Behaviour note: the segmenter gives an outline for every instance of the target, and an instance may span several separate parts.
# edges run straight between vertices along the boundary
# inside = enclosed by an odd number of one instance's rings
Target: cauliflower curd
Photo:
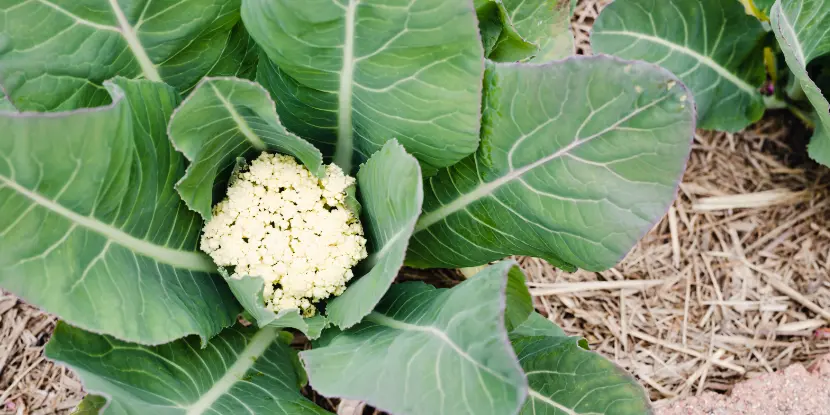
[[[352,267],[367,256],[366,243],[360,221],[346,205],[346,190],[355,183],[355,179],[347,175],[336,165],[327,165],[325,178],[319,179],[291,156],[262,153],[250,166],[237,172],[232,179],[225,199],[213,208],[213,218],[205,225],[200,248],[210,255],[218,266],[235,267],[232,277],[255,276],[265,279],[264,298],[266,307],[276,312],[287,309],[298,309],[308,318],[316,313],[314,302],[344,293],[346,283],[353,277]]]

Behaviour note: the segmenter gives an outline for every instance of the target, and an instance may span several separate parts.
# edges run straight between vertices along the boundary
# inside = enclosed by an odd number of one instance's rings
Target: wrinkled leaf
[[[540,414],[640,415],[652,413],[649,402],[642,388],[635,379],[610,361],[595,353],[588,351],[586,340],[564,336],[533,336],[511,333],[510,339],[529,383],[529,396],[520,413],[524,415]],[[549,325],[548,331],[554,331],[559,328],[546,320],[541,322]]]
[[[282,310],[278,313],[266,308],[263,296],[264,280],[258,277],[246,276],[239,278],[231,278],[224,270],[220,269],[220,271],[231,290],[237,299],[259,327],[293,328],[300,331],[312,340],[317,339],[328,323],[325,317],[319,315],[311,318],[303,318],[298,309]]]
[[[537,256],[566,269],[604,270],[616,264],[665,212],[673,199],[684,168],[694,130],[694,105],[687,89],[668,72],[652,65],[603,56],[571,59],[546,65],[492,64],[486,72],[482,146],[475,155],[427,180],[423,213],[411,241],[406,263],[419,268],[474,266],[511,255]]]
[[[525,321],[510,332],[511,336],[515,335],[522,336],[528,336],[532,337],[539,336],[553,336],[551,337],[567,336],[560,327],[543,316],[533,311]]]
[[[121,78],[105,85],[113,96],[113,105],[87,110],[46,114],[24,113],[0,113],[0,202],[0,286],[77,326],[139,343],[158,344],[195,333],[205,340],[231,324],[240,308],[208,257],[197,250],[201,219],[183,204],[172,185],[183,172],[183,160],[166,139],[166,122],[179,100],[171,87],[147,81],[131,81]]]
[[[477,7],[482,35],[488,58],[498,62],[529,61],[536,63],[543,63],[573,55],[574,49],[574,39],[570,29],[570,20],[576,2],[572,0],[490,0],[479,2]],[[492,26],[485,24],[494,18],[501,22],[502,28],[497,34]],[[487,43],[494,43],[489,49]],[[494,33],[498,38],[492,40]]]
[[[245,0],[242,9],[242,17],[248,31],[283,74],[262,75],[263,69],[276,69],[260,66],[259,77],[281,79],[281,84],[290,87],[271,89],[277,101],[288,100],[294,105],[309,104],[310,99],[322,101],[317,105],[302,105],[296,118],[312,120],[321,136],[303,135],[310,140],[327,142],[334,149],[334,161],[348,172],[354,170],[355,162],[365,161],[387,141],[395,138],[429,170],[454,164],[477,148],[480,119],[480,99],[483,58],[474,9],[465,1],[423,0]],[[288,88],[310,89],[296,99],[283,94]]]
[[[106,396],[110,403],[104,413],[139,415],[152,414],[206,414],[225,415],[246,414],[263,415],[280,414],[291,415],[328,413],[305,398],[299,390],[305,379],[298,362],[296,352],[288,346],[291,336],[272,327],[259,330],[238,326],[226,329],[208,342],[205,348],[201,348],[197,338],[189,337],[155,347],[142,346],[123,342],[110,337],[86,332],[60,322],[45,350],[47,356],[68,366],[83,380],[85,390]]]
[[[110,97],[102,83],[116,75],[165,82],[181,91],[189,90],[202,76],[231,63],[218,61],[237,45],[237,39],[231,36],[231,30],[239,20],[240,0],[6,0],[0,7],[0,82],[14,104],[22,110],[60,110],[99,106],[108,103]]]
[[[807,65],[814,59],[830,53],[830,34],[827,29],[830,25],[830,0],[778,0],[771,10],[772,28],[784,54],[788,66],[798,80],[805,95],[817,112],[816,129],[808,149],[811,157],[826,166],[830,166],[830,104],[814,81],[810,77],[807,71]]]
[[[369,245],[370,256],[357,267],[365,273],[357,278],[342,295],[327,302],[326,313],[331,322],[344,329],[354,325],[371,312],[385,294],[403,264],[408,242],[420,213],[423,199],[422,177],[417,160],[406,152],[395,140],[390,140],[362,166],[357,176],[360,202],[362,202],[362,222]]]
[[[419,414],[515,414],[526,397],[526,383],[507,339],[503,324],[504,298],[508,272],[516,265],[512,262],[503,262],[493,266],[451,289],[438,289],[422,283],[406,283],[394,285],[371,315],[352,329],[342,332],[331,330],[324,332],[322,346],[301,353],[312,387],[325,396],[337,396],[363,400],[374,406],[398,415]]]
[[[612,3],[602,11],[593,28],[591,42],[594,52],[611,54],[627,59],[642,60],[660,65],[676,74],[694,94],[700,128],[731,131],[737,131],[760,119],[765,108],[759,89],[765,80],[763,49],[760,43],[766,32],[755,17],[747,15],[740,2],[732,0],[620,0]]]
[[[482,44],[484,48],[484,56],[490,57],[504,29],[501,19],[501,14],[498,6],[495,1],[483,0],[481,5],[476,7],[480,33],[482,40]]]
[[[278,152],[294,156],[314,174],[321,178],[325,173],[321,153],[313,145],[289,132],[283,127],[277,116],[274,103],[262,87],[250,81],[233,78],[205,78],[175,112],[170,122],[169,135],[174,145],[190,162],[185,175],[177,184],[177,190],[189,207],[209,221],[213,204],[223,198],[227,189],[227,179],[237,164],[237,158],[242,157],[249,159],[256,158],[263,151]]]

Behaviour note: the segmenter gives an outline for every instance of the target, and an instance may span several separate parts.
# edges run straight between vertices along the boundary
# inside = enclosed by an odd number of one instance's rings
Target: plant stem
[[[807,113],[793,105],[788,105],[788,109],[808,127],[815,130],[815,124],[811,117]]]
[[[774,96],[766,96],[763,98],[766,109],[785,109],[789,107],[788,103]]]

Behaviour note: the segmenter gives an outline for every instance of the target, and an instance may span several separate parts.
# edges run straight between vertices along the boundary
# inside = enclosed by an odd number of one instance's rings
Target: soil
[[[830,354],[820,359],[808,368],[800,364],[793,365],[782,371],[763,375],[737,384],[729,395],[722,395],[707,391],[699,396],[680,400],[656,409],[656,415],[830,415]]]

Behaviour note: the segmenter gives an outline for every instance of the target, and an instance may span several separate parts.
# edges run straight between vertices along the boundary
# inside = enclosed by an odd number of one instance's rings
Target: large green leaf
[[[225,415],[247,414],[258,415],[284,414],[288,415],[329,414],[303,397],[299,390],[305,382],[305,375],[298,363],[296,353],[288,344],[292,337],[272,327],[259,330],[238,326],[226,329],[208,342],[205,348],[201,348],[197,338],[190,337],[154,347],[126,343],[110,337],[87,332],[59,322],[45,352],[47,356],[68,366],[81,377],[87,391],[106,396],[109,402],[104,414],[144,415],[148,414],[171,415],[178,414],[195,415],[202,414]]]
[[[362,207],[361,219],[369,244],[370,256],[359,265],[358,277],[342,295],[328,302],[326,312],[330,321],[344,329],[353,326],[371,312],[385,294],[403,264],[409,240],[421,211],[423,196],[422,176],[417,160],[406,152],[395,140],[389,141],[363,165],[357,175],[359,196]]]
[[[210,72],[229,48],[234,48],[238,41],[230,36],[231,30],[239,20],[240,0],[5,0],[0,3],[0,81],[17,108],[29,110],[58,110],[98,106],[108,102],[109,96],[102,83],[116,75],[166,82],[181,91],[191,88],[201,77]]]
[[[166,138],[166,123],[179,99],[171,87],[147,81],[130,81],[120,78],[105,85],[112,94],[114,104],[104,107],[60,113],[0,113],[0,210],[0,286],[81,328],[140,343],[159,344],[193,333],[207,339],[232,323],[240,308],[208,258],[197,250],[202,218],[187,209],[174,190],[173,183],[183,172],[183,160]]]
[[[438,289],[422,283],[407,283],[394,285],[373,313],[358,325],[344,332],[329,330],[323,334],[323,346],[301,353],[312,386],[323,395],[359,399],[398,415],[415,414],[515,414],[526,398],[526,382],[507,339],[504,324],[505,290],[508,272],[516,264],[504,262],[490,267],[452,289]]]
[[[245,80],[233,78],[204,78],[186,100],[177,109],[170,122],[169,135],[176,148],[191,162],[184,177],[177,184],[177,190],[189,207],[202,215],[206,220],[210,219],[212,205],[223,198],[227,187],[227,180],[239,157],[251,159],[266,151],[289,154],[297,158],[313,173],[320,177],[325,174],[320,151],[306,141],[285,130],[277,116],[274,102],[269,97],[267,92],[258,84]]]
[[[509,336],[529,384],[529,396],[520,413],[524,415],[540,414],[633,415],[651,414],[650,404],[642,388],[636,380],[605,358],[588,350],[586,340],[560,335],[528,335],[514,332]],[[550,326],[547,331],[555,334],[558,327],[540,316],[537,324]]]
[[[486,73],[482,146],[475,155],[427,180],[423,212],[410,245],[407,263],[417,267],[462,267],[475,266],[513,254],[541,257],[560,267],[602,270],[615,265],[663,214],[673,199],[684,168],[694,130],[694,105],[687,89],[668,72],[650,64],[605,57],[572,58],[547,65],[491,64]]]
[[[500,62],[522,61],[527,60],[537,63],[542,63],[574,55],[574,39],[570,29],[570,20],[575,3],[573,0],[481,0],[476,2],[482,34],[488,58]],[[501,22],[501,30],[495,31],[489,22],[493,21],[497,20]],[[493,34],[498,35],[493,42]],[[493,46],[486,47],[491,41]]]
[[[766,78],[761,43],[766,31],[755,17],[747,14],[738,0],[620,0],[612,3],[602,11],[593,28],[591,43],[594,51],[619,56],[626,59],[642,60],[660,65],[676,74],[694,94],[701,128],[731,131],[737,131],[760,119],[765,108],[759,89]]]
[[[830,4],[830,0],[778,0],[773,7],[771,14],[772,26],[790,69],[798,80],[805,94],[817,112],[816,130],[809,146],[809,153],[812,158],[826,166],[830,166],[830,104],[816,84],[808,75],[807,66],[813,59],[830,53]]]
[[[335,147],[334,160],[349,173],[355,161],[364,161],[388,140],[395,138],[429,170],[451,165],[473,152],[478,144],[483,56],[474,10],[468,1],[414,0],[245,0],[242,9],[242,17],[249,32],[268,56],[291,80],[286,82],[314,90],[314,98],[323,102],[320,106],[306,106],[301,110],[304,117],[328,123],[315,130],[325,135],[306,138],[328,142]],[[280,94],[284,89],[271,90],[279,101],[292,98]]]

